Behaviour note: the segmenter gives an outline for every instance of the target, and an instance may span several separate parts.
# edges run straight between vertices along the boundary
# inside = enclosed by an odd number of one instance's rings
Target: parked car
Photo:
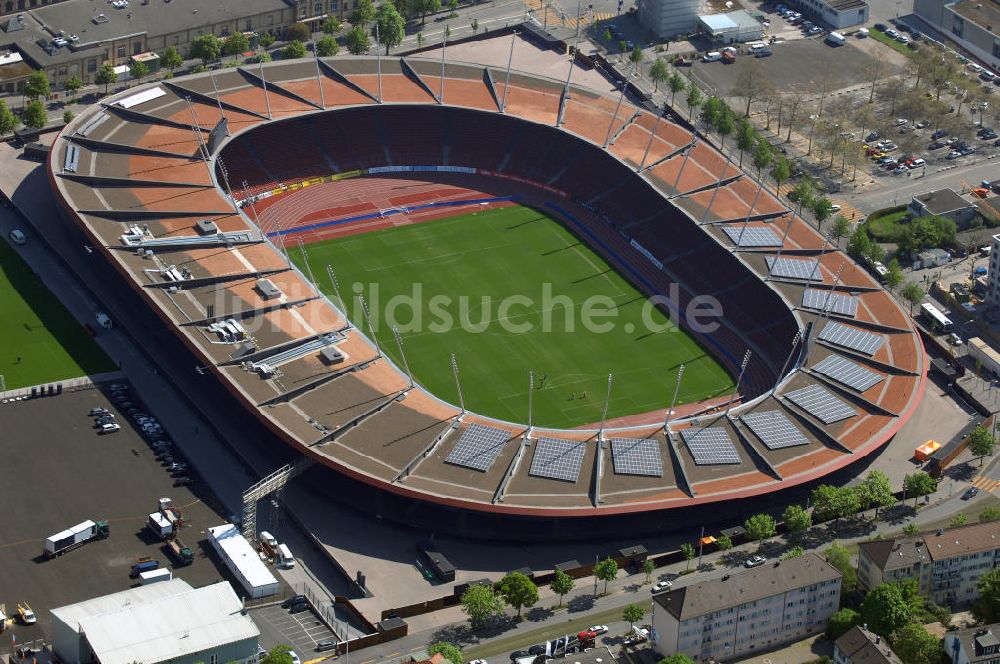
[[[94,416],[103,415],[109,413],[109,411],[102,407],[95,407],[90,409],[89,414],[90,416]]]
[[[748,568],[752,568],[760,566],[766,563],[766,558],[762,556],[755,555],[745,561],[744,566]]]
[[[672,582],[668,580],[663,580],[658,582],[651,587],[651,593],[655,595],[670,590],[672,587]]]
[[[875,23],[873,27],[874,27],[875,30],[882,32],[887,32],[888,29],[886,25],[882,23]]]
[[[609,630],[608,626],[604,625],[595,625],[589,627],[588,631],[595,633],[597,635],[606,634]]]
[[[180,476],[174,478],[173,486],[176,487],[190,486],[195,483],[194,479],[188,476]],[[292,613],[298,612],[293,610]]]
[[[957,150],[953,150],[949,152],[946,158],[949,160],[954,160],[959,158],[963,156],[963,153]]]
[[[546,654],[546,646],[543,644],[536,644],[529,647],[528,651],[529,655],[537,656]]]
[[[931,139],[939,139],[947,136],[948,131],[943,129],[939,129],[931,134]]]
[[[314,649],[318,652],[322,652],[335,649],[337,645],[336,641],[330,640],[318,641]]]
[[[806,33],[808,35],[815,35],[819,34],[823,32],[823,28],[822,28],[818,26],[814,26],[810,28],[809,28]]]

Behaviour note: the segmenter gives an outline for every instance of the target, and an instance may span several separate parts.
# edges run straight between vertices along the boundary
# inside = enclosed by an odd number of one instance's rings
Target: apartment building
[[[45,69],[56,90],[68,79],[77,76],[86,84],[92,83],[102,64],[109,62],[114,66],[127,65],[133,56],[147,52],[161,53],[169,46],[173,46],[185,57],[191,42],[198,36],[210,33],[223,38],[235,32],[270,33],[280,38],[291,24],[301,22],[314,25],[331,15],[342,16],[353,9],[357,0],[240,0],[234,3],[208,2],[201,0],[133,0],[126,4],[113,5],[107,0],[66,0],[57,4],[50,1],[27,11],[0,18],[0,52],[12,61],[26,65],[16,68],[0,68],[0,93],[20,92],[30,70]]]
[[[949,632],[945,635],[943,647],[945,652],[952,664],[1000,664],[1000,623]]]
[[[931,598],[935,603],[952,608],[966,606],[979,596],[976,586],[980,576],[1000,564],[1000,530],[995,523],[984,523],[887,540],[865,542],[860,545],[858,569],[859,584],[870,590],[884,582],[892,582],[904,579],[916,579],[921,593]]]
[[[652,647],[664,657],[681,651],[696,661],[727,660],[774,648],[825,630],[830,617],[838,608],[842,581],[840,573],[817,554],[811,553],[788,560],[769,562],[764,566],[697,583],[653,597]]]
[[[902,664],[901,660],[892,650],[886,640],[862,627],[856,625],[834,642],[834,664]]]

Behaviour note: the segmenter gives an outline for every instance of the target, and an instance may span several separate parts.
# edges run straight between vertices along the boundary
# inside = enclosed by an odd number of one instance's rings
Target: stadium
[[[194,363],[240,404],[240,416],[295,452],[316,486],[377,515],[458,534],[514,538],[545,528],[554,535],[633,533],[676,529],[692,518],[734,510],[868,462],[914,412],[927,380],[924,350],[908,313],[863,270],[685,122],[582,87],[522,72],[417,57],[282,61],[168,80],[114,94],[70,122],[54,144],[47,171],[61,209],[148,309],[184,343]],[[608,327],[535,328],[570,322],[570,309],[600,300]],[[458,310],[469,300],[497,310],[475,322]],[[432,314],[455,323],[441,330],[414,320]],[[412,295],[408,312],[393,318],[390,303]],[[722,314],[706,322],[708,304]]]

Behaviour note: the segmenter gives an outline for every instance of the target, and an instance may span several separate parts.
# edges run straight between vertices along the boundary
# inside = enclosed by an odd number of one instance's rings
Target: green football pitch
[[[458,396],[449,357],[455,353],[466,407],[475,412],[507,420],[526,422],[528,407],[529,371],[534,371],[533,423],[540,426],[569,427],[600,421],[610,373],[614,377],[607,417],[612,418],[667,408],[675,387],[678,365],[686,365],[678,403],[696,401],[731,391],[734,382],[721,365],[686,333],[675,326],[638,291],[562,225],[534,209],[518,205],[308,244],[305,255],[322,288],[333,298],[325,267],[333,266],[352,321],[367,330],[356,296],[359,291],[366,296],[380,346],[402,367],[391,325],[398,325],[407,362],[417,382],[441,398],[457,404]],[[293,259],[303,268],[303,255],[292,249]]]
[[[114,370],[114,365],[77,322],[5,241],[0,240],[0,315],[0,370],[7,389],[12,389]]]

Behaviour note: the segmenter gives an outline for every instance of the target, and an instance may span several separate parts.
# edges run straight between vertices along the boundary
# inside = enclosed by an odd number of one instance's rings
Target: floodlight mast
[[[457,360],[455,354],[452,352],[450,358],[454,377],[461,410],[461,415],[464,416],[467,412],[461,387],[459,376],[459,370]]]
[[[744,358],[741,365],[741,369],[732,395],[727,405],[725,412],[725,416],[728,416],[733,403],[738,395],[742,379],[751,357],[751,351],[748,349],[745,353]]]
[[[665,416],[664,427],[665,432],[669,435],[669,423],[674,411],[674,410],[679,393],[682,379],[686,365],[681,364],[678,371],[676,384],[673,396],[671,400],[670,406]]]

